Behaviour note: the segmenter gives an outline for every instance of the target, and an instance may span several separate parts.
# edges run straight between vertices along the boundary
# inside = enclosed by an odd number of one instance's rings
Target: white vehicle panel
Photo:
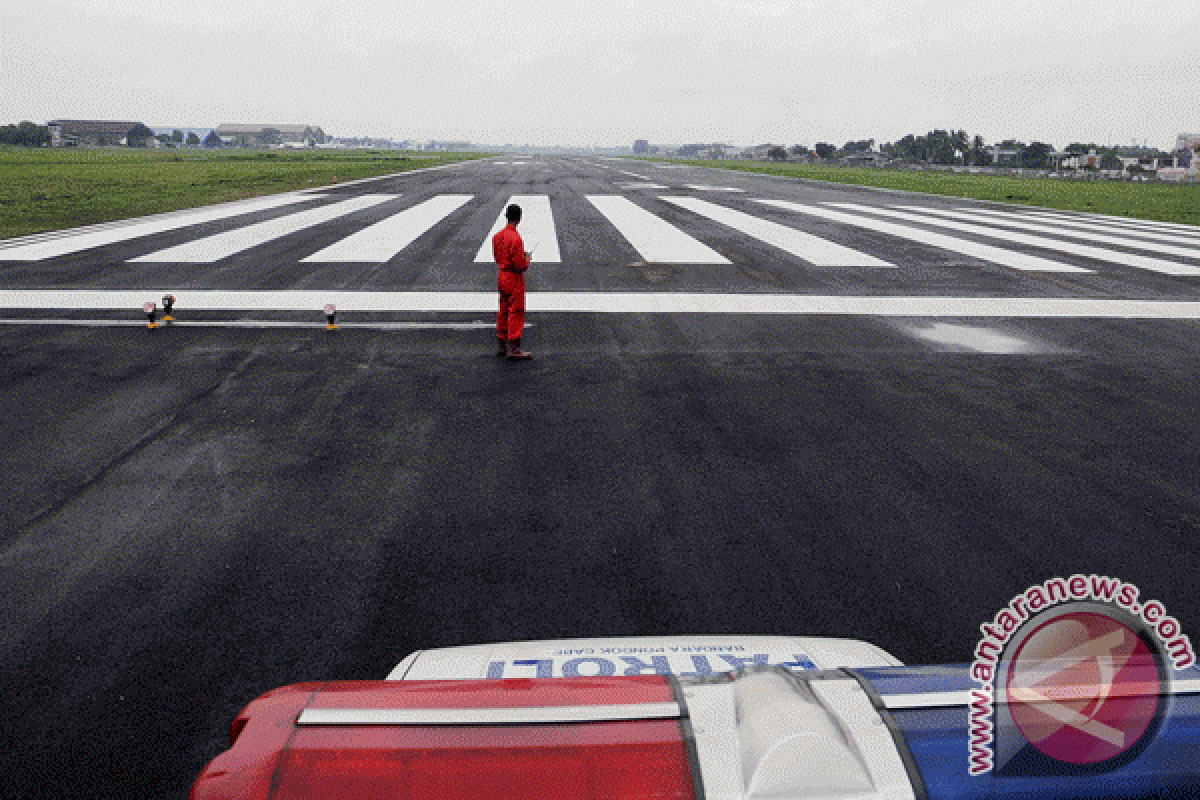
[[[899,660],[881,648],[859,640],[815,637],[712,635],[570,639],[499,643],[423,650],[409,655],[388,674],[387,680],[454,680],[513,678],[615,676],[665,674],[696,676],[718,674],[752,666],[780,665],[794,670],[903,665]]]

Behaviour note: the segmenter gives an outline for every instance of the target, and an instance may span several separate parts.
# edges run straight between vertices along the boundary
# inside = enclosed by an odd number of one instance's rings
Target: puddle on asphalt
[[[994,354],[1029,354],[1049,350],[1038,342],[1009,333],[1002,332],[988,328],[958,324],[936,322],[925,325],[904,327],[908,333],[934,344],[947,348]]]

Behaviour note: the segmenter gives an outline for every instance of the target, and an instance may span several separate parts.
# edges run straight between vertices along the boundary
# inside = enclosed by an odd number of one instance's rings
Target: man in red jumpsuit
[[[521,219],[521,207],[511,203],[506,210],[507,226],[493,237],[493,251],[498,270],[499,309],[497,320],[498,355],[504,355],[509,360],[528,360],[533,356],[520,348],[524,322],[525,302],[525,273],[530,263],[530,254],[524,250],[523,242],[516,229]]]

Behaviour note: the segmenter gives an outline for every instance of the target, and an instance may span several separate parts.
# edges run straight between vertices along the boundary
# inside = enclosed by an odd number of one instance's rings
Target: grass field
[[[194,149],[152,150],[124,148],[34,148],[0,147],[0,239],[205,205],[260,195],[307,188],[475,158],[484,154],[447,154],[427,158],[398,151],[366,151],[208,150]]]
[[[1103,180],[1081,181],[1043,177],[1025,177],[890,169],[733,161],[681,160],[675,162],[838,183],[858,185],[1067,210],[1081,211],[1143,219],[1200,225],[1200,185],[1193,184],[1116,182]]]

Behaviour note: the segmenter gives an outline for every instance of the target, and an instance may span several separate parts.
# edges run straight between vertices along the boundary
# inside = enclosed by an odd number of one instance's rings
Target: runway
[[[0,686],[9,708],[0,725],[0,795],[183,797],[200,768],[225,746],[229,721],[254,696],[287,682],[382,677],[412,649],[515,639],[699,633],[805,634],[869,639],[910,663],[969,661],[981,624],[1026,586],[1072,572],[1120,577],[1161,601],[1189,635],[1200,629],[1194,566],[1200,558],[1199,326],[1200,232],[1195,228],[824,185],[709,169],[585,158],[503,158],[0,243],[0,460],[8,490],[0,511]],[[515,365],[493,356],[495,271],[487,241],[511,200],[527,208],[520,232],[535,251],[524,345],[536,359]],[[174,294],[176,324],[147,330],[141,305]],[[325,331],[324,304],[336,305],[340,331]]]

